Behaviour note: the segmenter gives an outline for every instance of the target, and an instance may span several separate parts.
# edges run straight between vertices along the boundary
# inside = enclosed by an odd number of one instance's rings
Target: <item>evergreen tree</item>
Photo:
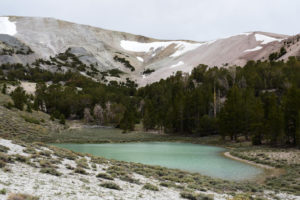
[[[295,143],[298,148],[300,148],[300,111],[298,111],[298,113],[297,126],[295,136],[296,142]]]
[[[298,116],[300,108],[300,89],[294,86],[288,90],[287,94],[284,98],[284,110],[285,126],[285,130],[287,138],[287,142],[291,144],[296,145],[296,138],[297,126]]]
[[[285,139],[284,136],[284,118],[282,110],[280,106],[281,105],[278,105],[276,96],[272,93],[273,94],[267,94],[263,97],[264,105],[264,134],[268,140],[271,145],[278,145],[283,144]]]
[[[123,131],[125,133],[128,131],[133,131],[134,129],[135,122],[134,115],[133,111],[129,109],[125,109],[127,110],[125,112],[123,118],[120,123],[120,127]]]
[[[25,92],[22,87],[18,86],[20,87],[18,87],[12,92],[11,96],[14,103],[14,106],[20,110],[23,110],[23,108],[27,101],[27,97]]]
[[[27,112],[32,113],[32,111],[31,104],[29,103],[27,103],[27,107],[26,110]]]
[[[145,130],[154,129],[156,125],[156,120],[155,122],[156,118],[155,111],[156,111],[153,106],[151,102],[149,100],[147,103],[146,101],[144,114],[143,121],[143,125]]]
[[[4,82],[2,89],[2,94],[6,94],[7,92],[7,86]]]
[[[237,86],[235,86],[229,91],[228,96],[223,108],[222,108],[219,119],[220,126],[220,130],[222,134],[223,137],[228,136],[230,136],[231,140],[237,140],[237,138],[238,134],[242,132],[242,121],[244,113],[244,112],[241,108],[243,107],[242,94],[240,90]]]
[[[59,119],[59,123],[64,125],[65,123],[65,116],[62,114],[61,114]]]

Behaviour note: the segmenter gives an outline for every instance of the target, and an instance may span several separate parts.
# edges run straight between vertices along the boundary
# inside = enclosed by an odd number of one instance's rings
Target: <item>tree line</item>
[[[48,113],[54,118],[83,119],[87,123],[91,123],[103,125],[113,125],[127,131],[133,130],[135,124],[142,122],[145,130],[157,130],[172,134],[197,136],[220,135],[225,139],[237,141],[242,137],[256,145],[263,144],[300,146],[300,60],[295,57],[291,57],[286,61],[250,61],[243,67],[234,66],[226,68],[209,67],[205,65],[199,65],[189,74],[179,72],[168,78],[141,88],[137,88],[136,84],[128,79],[122,83],[114,81],[104,84],[95,81],[76,72],[68,72],[64,74],[41,71],[35,68],[28,73],[21,73],[26,75],[26,80],[32,80],[39,76],[35,96],[26,96],[22,90],[17,88],[12,94],[15,105],[22,109],[19,100],[28,107]],[[16,71],[27,71],[20,66],[17,66]],[[46,84],[50,77],[57,81]],[[8,74],[13,72],[4,71]]]
[[[165,80],[155,83],[139,89],[137,93],[143,100],[143,105],[142,116],[145,129],[159,129],[169,133],[203,136],[219,134],[226,138],[236,141],[241,137],[252,141],[253,144],[290,145],[296,145],[300,146],[300,60],[291,56],[287,62],[280,61],[276,62],[272,61],[250,61],[243,67],[215,68],[209,68],[205,65],[200,65],[194,69],[190,75],[179,72]]]

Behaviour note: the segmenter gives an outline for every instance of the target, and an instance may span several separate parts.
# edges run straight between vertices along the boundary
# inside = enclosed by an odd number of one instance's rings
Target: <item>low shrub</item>
[[[112,182],[106,182],[99,185],[102,187],[116,190],[121,190],[121,189],[116,183]]]
[[[8,109],[12,109],[13,105],[11,102],[6,103],[8,104],[4,104],[4,108],[5,107]]]
[[[108,174],[104,173],[100,173],[96,175],[97,178],[101,178],[109,180],[111,180],[115,179]]]
[[[40,124],[40,121],[37,119],[31,117],[25,116],[21,116],[25,121],[31,123],[36,124]]]
[[[4,153],[1,153],[0,151],[0,161],[4,161],[2,162],[7,163],[13,162],[13,158],[10,156]]]
[[[181,192],[180,195],[182,198],[192,200],[211,200],[215,199],[213,197],[201,194],[197,194],[189,192]]]
[[[0,152],[7,153],[8,150],[11,150],[7,147],[2,145],[0,145]]]
[[[75,160],[78,156],[73,152],[69,150],[64,149],[52,146],[48,147],[52,150],[53,150],[54,154],[59,157],[61,158],[65,158],[71,160]]]
[[[170,187],[174,186],[174,183],[168,182],[162,182],[161,181],[160,186],[167,187],[167,188]]]
[[[144,189],[155,191],[159,191],[158,187],[149,183],[147,183],[143,186],[143,190]]]
[[[39,160],[40,167],[43,168],[53,168],[52,164],[47,160]]]
[[[39,154],[40,155],[47,157],[51,157],[51,151],[47,150],[43,151],[40,151]]]
[[[7,199],[8,200],[39,200],[39,198],[31,195],[18,193],[13,193],[9,195]]]
[[[85,175],[89,174],[83,169],[84,168],[78,167],[73,171],[76,173]]]
[[[42,173],[50,174],[56,176],[61,176],[62,174],[55,169],[53,168],[44,168],[39,171]]]
[[[89,169],[89,166],[86,159],[85,158],[81,158],[81,159],[76,160],[77,167],[88,169]]]
[[[17,154],[15,156],[15,160],[19,162],[23,162],[24,163],[28,161],[29,159],[27,157]]]
[[[6,166],[6,162],[5,162],[1,160],[0,161],[0,168],[4,168]]]
[[[123,175],[119,177],[121,179],[119,180],[125,181],[131,183],[139,184],[140,183],[139,180],[135,179],[128,175]]]
[[[26,147],[23,151],[24,153],[31,154],[36,154],[37,153],[35,149],[31,147]]]
[[[66,164],[65,167],[70,170],[74,170],[74,167],[70,166],[72,165]]]
[[[3,195],[5,195],[7,192],[5,188],[4,188],[0,190],[0,194]]]

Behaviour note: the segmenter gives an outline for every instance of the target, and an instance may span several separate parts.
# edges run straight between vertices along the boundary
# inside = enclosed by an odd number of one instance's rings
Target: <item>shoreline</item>
[[[265,181],[267,177],[277,177],[281,175],[286,173],[286,171],[284,169],[280,168],[278,168],[271,166],[263,164],[257,163],[256,162],[244,159],[231,155],[230,152],[223,152],[223,156],[230,159],[235,160],[239,162],[242,162],[253,166],[256,167],[263,169],[264,171],[263,175],[255,178],[254,181],[255,179],[258,183],[263,184]]]
[[[256,166],[257,167],[258,167],[269,170],[274,170],[277,168],[267,165],[261,164],[251,161],[247,160],[231,155],[230,152],[224,152],[223,155],[228,158],[239,161],[245,163]]]

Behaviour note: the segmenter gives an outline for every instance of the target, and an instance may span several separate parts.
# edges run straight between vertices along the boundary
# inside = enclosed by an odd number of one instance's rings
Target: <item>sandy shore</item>
[[[229,153],[231,152],[224,152],[224,156],[228,158],[236,160],[242,162],[246,163],[259,167],[266,169],[275,169],[277,168],[267,165],[261,164],[251,161],[239,158],[234,156]]]

